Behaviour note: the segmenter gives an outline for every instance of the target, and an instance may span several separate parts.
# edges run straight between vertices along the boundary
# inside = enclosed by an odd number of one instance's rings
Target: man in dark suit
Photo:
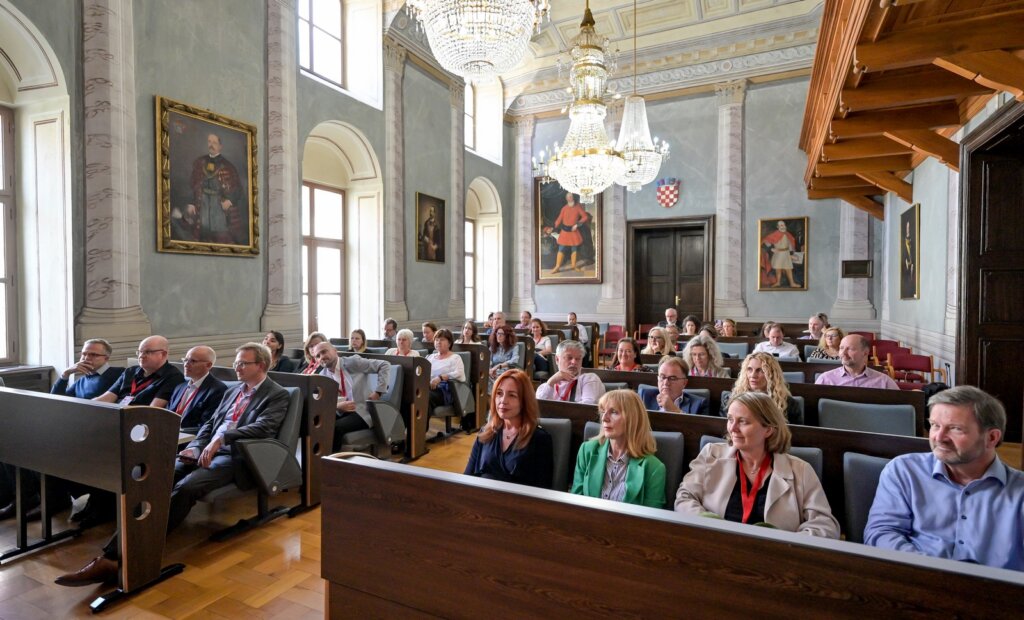
[[[175,471],[175,485],[171,495],[168,522],[168,533],[180,525],[196,502],[208,492],[235,482],[244,487],[249,480],[244,463],[233,455],[232,442],[242,439],[275,437],[286,415],[289,403],[289,392],[266,376],[272,355],[267,347],[258,343],[247,343],[237,349],[234,367],[241,384],[228,390],[214,414],[202,427],[194,440],[179,453]],[[82,586],[115,580],[118,572],[119,542],[117,533],[104,548],[104,553],[77,572],[57,577],[56,584],[68,586]]]
[[[708,405],[706,399],[686,394],[684,390],[688,382],[688,367],[684,360],[675,356],[666,356],[661,361],[658,372],[658,390],[645,389],[641,395],[646,409],[653,411],[663,411],[673,413],[685,413],[707,415]]]
[[[227,388],[223,382],[209,374],[216,361],[216,355],[212,348],[201,344],[189,350],[183,359],[184,373],[188,381],[177,386],[171,396],[168,408],[181,416],[180,426],[183,431],[195,432],[211,417],[219,405]]]

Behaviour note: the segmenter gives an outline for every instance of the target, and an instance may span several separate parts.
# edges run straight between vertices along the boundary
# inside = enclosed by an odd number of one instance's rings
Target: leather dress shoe
[[[4,520],[9,519],[14,517],[16,513],[16,506],[14,501],[0,509],[0,520]]]
[[[56,579],[55,583],[63,586],[74,587],[85,586],[98,583],[106,583],[116,580],[118,573],[118,562],[99,555],[78,572],[62,575]]]
[[[27,521],[39,520],[41,516],[38,496],[30,499],[26,502],[27,507],[25,514]],[[16,515],[16,501],[12,502],[0,509],[0,520],[4,520],[12,518]]]
[[[37,521],[41,519],[41,506],[37,504],[25,511],[25,520],[28,522]]]

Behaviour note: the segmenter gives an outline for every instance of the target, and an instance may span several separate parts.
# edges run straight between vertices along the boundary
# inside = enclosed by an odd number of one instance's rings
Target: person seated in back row
[[[196,432],[210,418],[220,404],[227,387],[222,381],[210,375],[210,371],[216,362],[216,354],[210,346],[200,345],[189,350],[183,360],[184,374],[188,380],[178,385],[172,394],[167,408],[181,416],[180,428],[184,431]]]
[[[677,328],[682,329],[682,324],[679,320],[678,311],[674,306],[666,309],[664,313],[666,319],[660,322],[656,325],[663,328],[674,324]]]
[[[800,355],[796,345],[784,341],[784,334],[783,327],[777,323],[773,323],[768,330],[768,341],[758,342],[753,351],[755,353],[762,352],[767,353],[776,357],[786,357],[799,359]]]
[[[839,348],[839,356],[842,365],[838,368],[822,373],[814,382],[819,385],[826,385],[886,389],[900,389],[895,381],[886,374],[867,367],[867,363],[870,353],[870,342],[864,337],[858,334],[846,335],[841,341]]]
[[[342,358],[330,341],[320,344],[313,350],[321,370],[319,374],[334,379],[338,385],[336,417],[334,429],[333,450],[337,451],[341,448],[343,436],[348,433],[371,428],[372,420],[365,404],[367,400],[377,400],[386,392],[391,369],[390,364],[384,360],[363,358],[357,355],[349,355]],[[371,384],[370,375],[376,375],[376,380]]]
[[[662,411],[672,413],[682,413],[708,415],[708,403],[706,399],[683,392],[688,382],[688,371],[686,362],[678,357],[669,355],[662,358],[658,370],[658,391],[645,389],[642,396],[646,409],[650,411]]]
[[[79,361],[74,365],[64,370],[51,388],[50,393],[83,399],[92,399],[106,392],[114,383],[123,371],[123,367],[113,367],[109,365],[109,360],[112,350],[111,345],[104,339],[90,339],[83,343]],[[69,386],[69,380],[73,377],[73,381]]]
[[[604,385],[599,377],[592,373],[582,373],[582,362],[584,355],[584,347],[580,342],[572,340],[564,340],[556,347],[556,364],[559,370],[537,388],[536,397],[541,400],[556,400],[589,404],[596,404],[605,391]]]

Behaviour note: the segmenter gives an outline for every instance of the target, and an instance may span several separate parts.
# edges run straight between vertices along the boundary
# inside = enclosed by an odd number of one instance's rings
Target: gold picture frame
[[[446,201],[423,193],[417,192],[415,196],[416,204],[416,261],[444,264],[446,260]]]
[[[758,226],[758,248],[757,257],[758,291],[808,291],[807,276],[809,272],[809,216],[801,217],[760,218]]]
[[[253,257],[259,254],[259,224],[256,127],[206,110],[156,95],[156,138],[158,251],[163,252]]]
[[[535,239],[535,283],[539,285],[593,283],[598,284],[602,282],[602,256],[603,194],[596,195],[593,203],[585,205],[581,203],[579,195],[568,192],[555,180],[544,184],[540,178],[534,178]]]

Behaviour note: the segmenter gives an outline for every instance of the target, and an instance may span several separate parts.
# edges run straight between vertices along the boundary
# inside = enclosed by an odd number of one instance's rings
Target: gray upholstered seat
[[[880,404],[858,403],[827,399],[820,399],[818,405],[819,423],[821,427],[910,436],[916,436],[916,410],[911,404]]]
[[[652,431],[657,445],[655,456],[666,466],[666,507],[672,510],[674,506],[674,497],[682,479],[685,454],[685,444],[683,435],[677,432],[665,431]],[[584,428],[584,442],[597,436],[601,426],[598,422],[588,421]]]
[[[786,371],[782,372],[784,380],[788,383],[805,383],[805,376],[803,372],[797,371]]]
[[[818,344],[805,344],[803,348],[804,353],[804,357],[806,360],[810,360],[810,357],[814,350],[818,348]]]
[[[453,404],[436,407],[430,412],[430,416],[445,418],[445,433],[439,433],[436,438],[452,434],[451,418],[457,416],[461,417],[466,414],[475,412],[475,402],[473,386],[469,381],[450,381],[453,391]],[[465,375],[469,377],[471,367],[471,353],[467,351],[453,352],[462,358]]]
[[[743,359],[749,354],[749,344],[744,342],[718,342],[717,344],[719,349],[723,354],[727,354],[732,357]]]
[[[569,478],[569,470],[574,467],[574,456],[570,454],[572,429],[570,420],[562,418],[541,418],[538,423],[551,435],[553,446],[553,458],[554,462],[551,489],[559,491],[568,491],[570,483]]]
[[[862,543],[864,530],[875,495],[881,472],[890,459],[865,455],[860,453],[848,452],[843,455],[845,511],[845,533],[847,541]]]
[[[393,443],[404,440],[406,435],[406,426],[401,414],[401,402],[403,386],[403,374],[401,366],[391,363],[387,388],[379,400],[366,402],[368,412],[373,423],[372,428],[347,433],[342,437],[340,451],[346,452],[359,451],[366,451],[379,458],[385,458],[390,455],[390,448]]]
[[[628,389],[628,383],[624,382],[604,382],[603,384],[606,392],[621,389]]]
[[[777,361],[781,363],[784,362],[800,362],[802,361],[799,356],[778,356]]]
[[[816,447],[790,447],[789,454],[806,462],[811,466],[820,481],[823,480],[823,453],[821,449]],[[701,450],[709,443],[726,443],[725,438],[708,435],[702,435],[700,444]]]

